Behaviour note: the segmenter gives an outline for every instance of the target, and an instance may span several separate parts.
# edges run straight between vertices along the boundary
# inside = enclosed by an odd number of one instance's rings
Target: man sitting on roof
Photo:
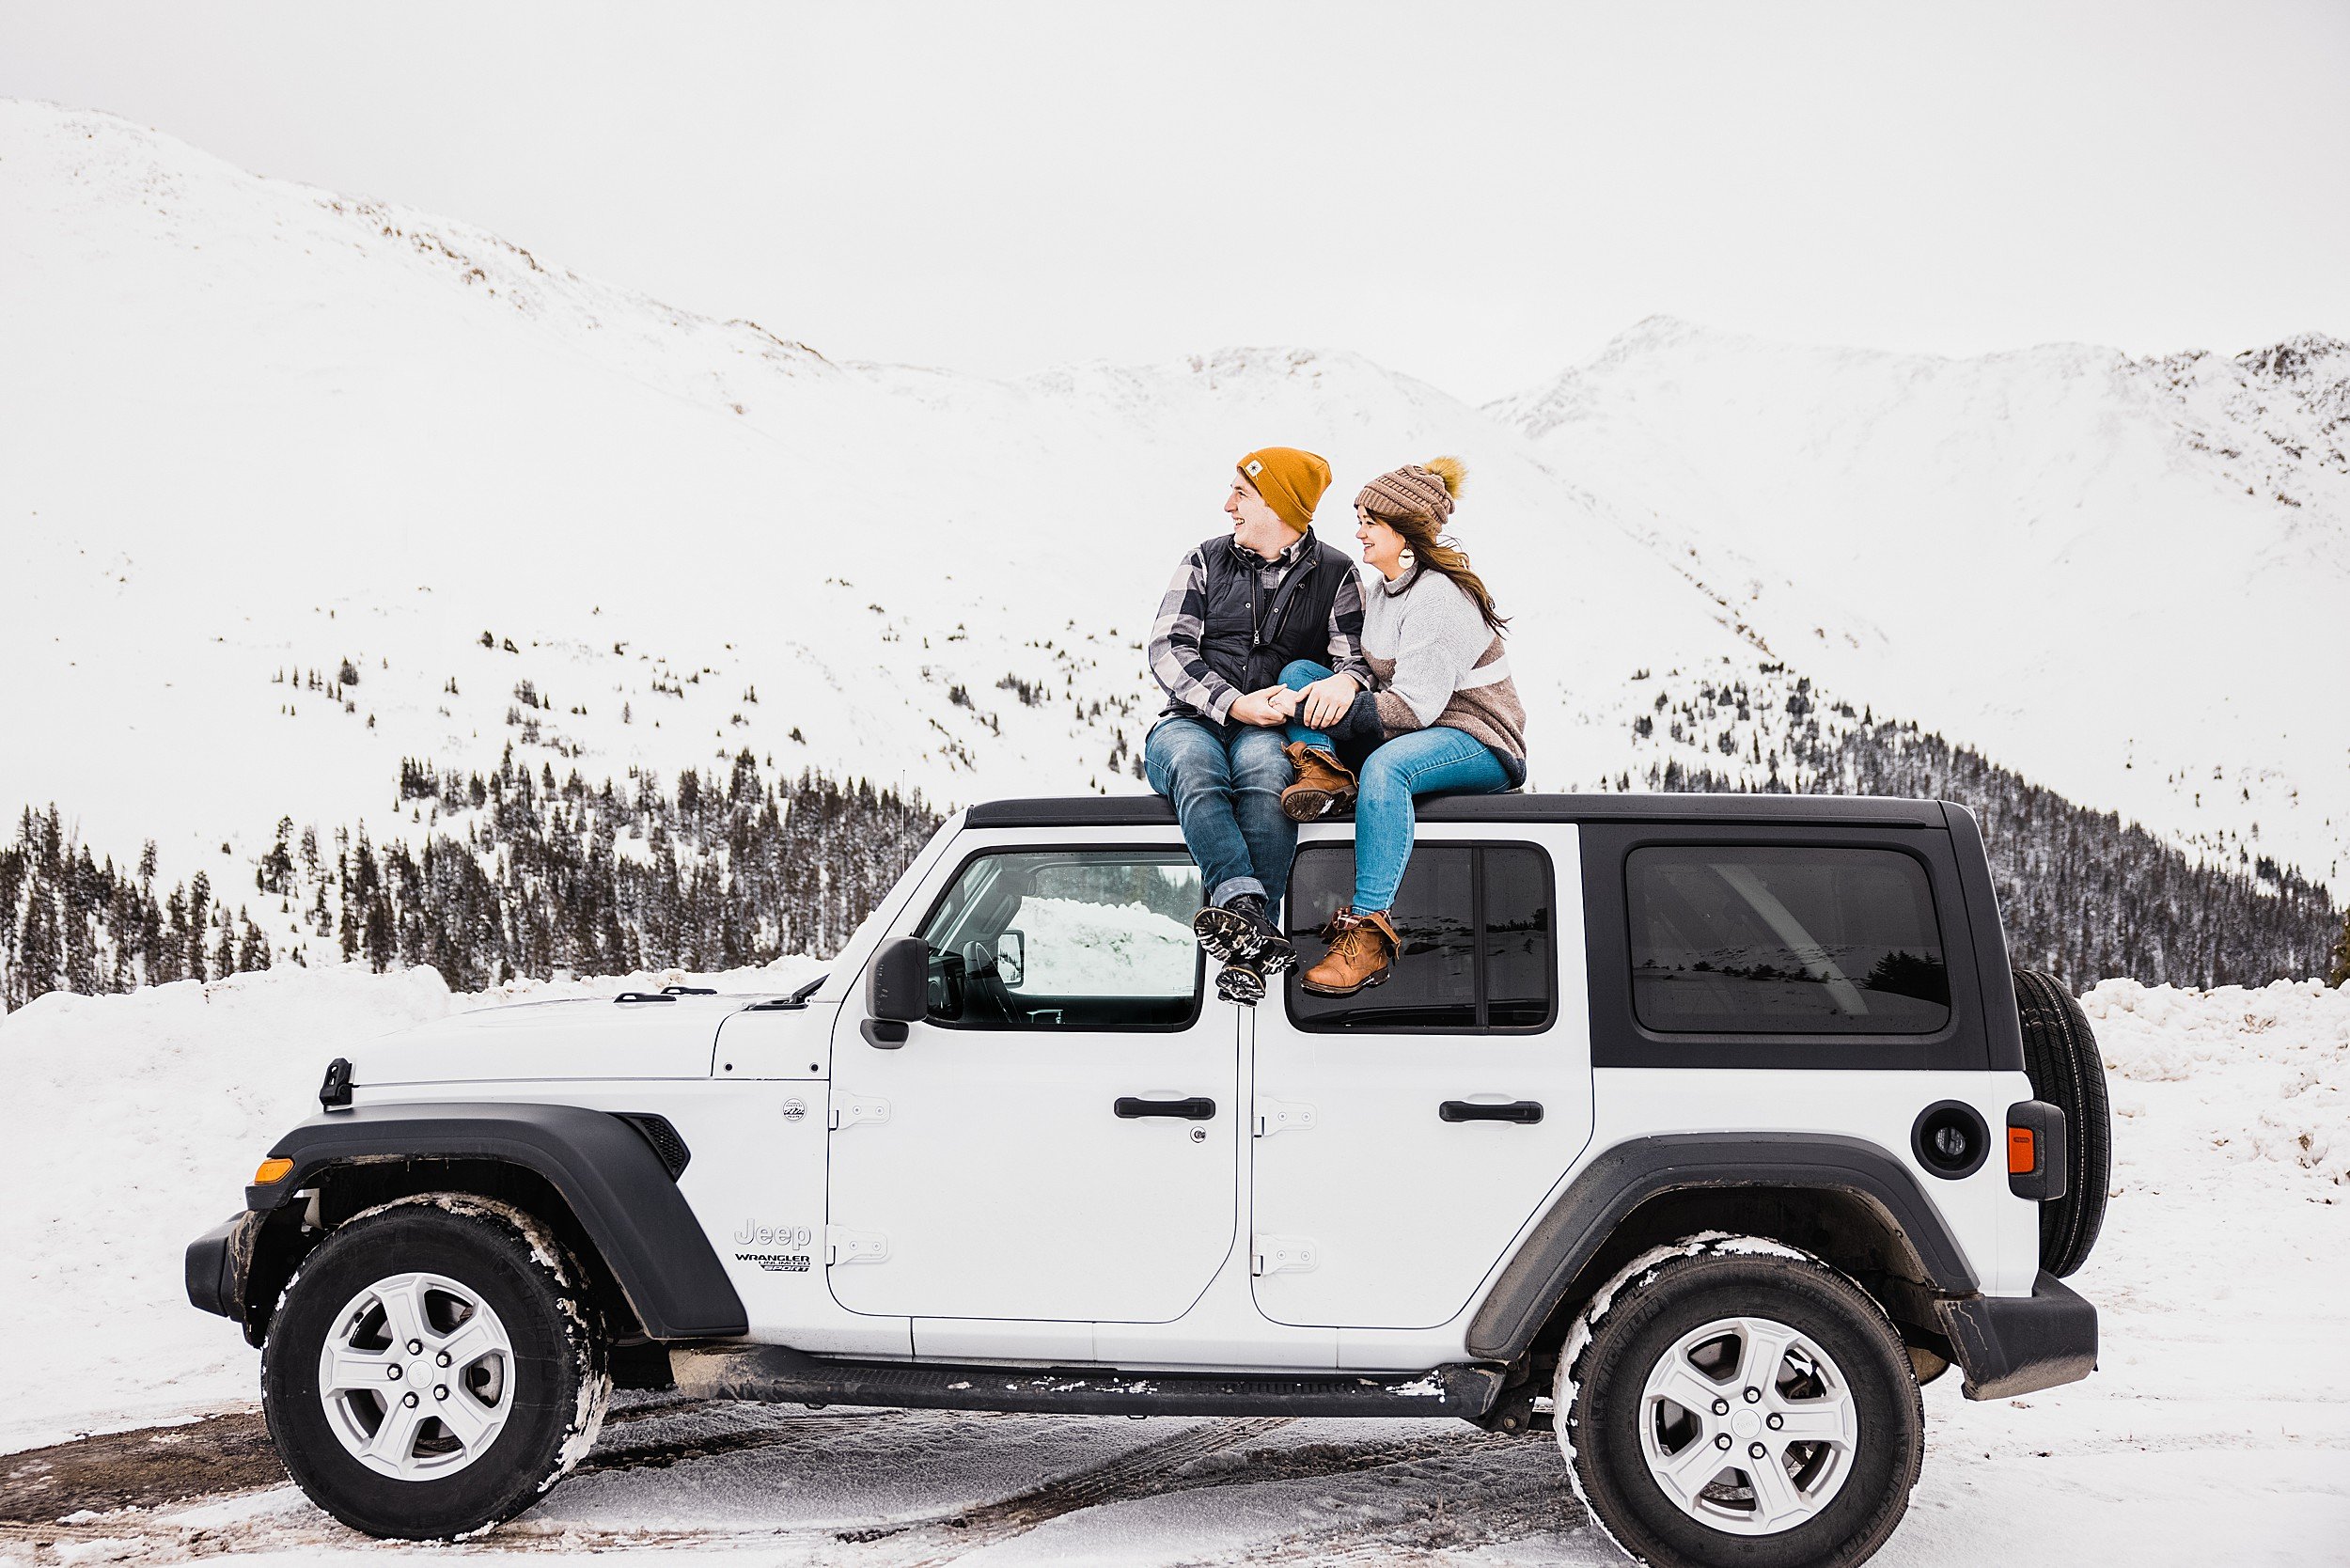
[[[1188,552],[1165,595],[1148,650],[1151,669],[1170,698],[1144,745],[1145,773],[1153,789],[1172,800],[1187,846],[1201,870],[1208,902],[1193,922],[1199,942],[1222,964],[1217,992],[1225,999],[1251,1006],[1263,996],[1267,977],[1293,965],[1296,953],[1276,925],[1295,850],[1296,825],[1282,810],[1281,794],[1296,775],[1284,750],[1286,722],[1293,712],[1308,724],[1335,722],[1370,683],[1361,651],[1363,597],[1351,558],[1311,532],[1312,511],[1331,479],[1326,461],[1302,449],[1269,447],[1242,457],[1224,508],[1233,526]],[[1310,657],[1333,673],[1293,695],[1281,684],[1285,666]]]

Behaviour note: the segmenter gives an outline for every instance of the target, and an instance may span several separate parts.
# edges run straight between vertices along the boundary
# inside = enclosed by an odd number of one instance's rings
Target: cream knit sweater
[[[1417,567],[1393,583],[1372,576],[1366,585],[1362,649],[1373,676],[1376,711],[1383,727],[1391,735],[1441,725],[1462,729],[1491,748],[1523,760],[1525,713],[1512,678],[1502,638],[1487,625],[1470,595],[1439,572]]]

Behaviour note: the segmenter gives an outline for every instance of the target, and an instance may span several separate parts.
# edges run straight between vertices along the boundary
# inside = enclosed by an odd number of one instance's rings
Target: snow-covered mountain
[[[2333,689],[2350,652],[2350,344],[2312,336],[2229,358],[2199,353],[2136,361],[2111,350],[2060,344],[1971,360],[1774,345],[1659,319],[1642,323],[1591,361],[1489,411],[1528,437],[1548,464],[1681,564],[1775,651],[1833,690],[1962,737],[2062,793],[2147,821],[2211,850],[2281,854],[2342,886],[2350,808],[2350,709]]]
[[[1459,449],[1478,471],[1465,525],[1480,557],[1529,616],[1528,680],[1561,707],[1668,651],[1716,658],[1744,648],[1664,562],[1560,490],[1512,435],[1455,399],[1345,353],[1238,350],[1164,366],[1073,368],[1012,384],[898,367],[836,365],[750,322],[713,322],[589,283],[465,226],[243,174],[169,139],[105,117],[19,103],[0,109],[0,436],[7,486],[6,747],[0,799],[61,800],[101,842],[253,836],[283,811],[330,823],[379,806],[403,755],[478,764],[525,733],[590,772],[679,768],[738,749],[924,787],[938,799],[1108,785],[1156,709],[1137,649],[1180,553],[1226,524],[1218,509],[1237,454],[1272,442],[1315,446],[1347,476]],[[1543,771],[1565,776],[1568,727],[1553,723]]]
[[[2232,855],[2235,833],[2343,886],[2350,712],[2326,693],[2344,659],[2344,351],[2314,338],[2240,361],[2191,355],[2150,365],[2072,347],[1961,362],[1777,347],[1653,321],[1547,387],[1482,410],[1346,352],[1238,348],[1152,367],[1076,366],[1015,381],[829,360],[777,322],[716,321],[596,283],[466,224],[243,173],[170,138],[102,114],[0,102],[0,808],[56,800],[102,849],[249,872],[278,820],[390,828],[400,759],[486,767],[506,748],[594,778],[708,764],[745,748],[787,775],[803,765],[921,788],[933,799],[1122,787],[1157,701],[1138,650],[1176,557],[1225,524],[1218,509],[1234,455],[1274,442],[1324,451],[1340,475],[1325,518],[1342,531],[1351,489],[1375,470],[1450,450],[1472,467],[1457,531],[1512,614],[1540,787],[1589,787],[1645,766],[1646,671],[1730,680],[1785,666],[1847,702],[1935,726],[2086,802]]]

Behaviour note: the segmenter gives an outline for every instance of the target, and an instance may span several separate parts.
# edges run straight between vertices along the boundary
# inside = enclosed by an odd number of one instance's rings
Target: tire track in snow
[[[251,1543],[213,1527],[186,1527],[139,1515],[146,1511],[222,1500],[290,1483],[259,1412],[247,1410],[185,1423],[100,1435],[0,1456],[0,1542],[27,1542],[37,1547],[67,1542],[132,1539],[169,1557],[208,1556]],[[705,1458],[826,1438],[903,1419],[908,1412],[876,1411],[860,1417],[804,1418],[630,1446],[601,1443],[575,1473],[666,1467]],[[702,1400],[670,1400],[615,1409],[606,1417],[605,1435],[649,1420],[765,1408]],[[253,1529],[269,1533],[283,1526],[257,1525]]]
[[[810,1561],[932,1568],[1084,1511],[1170,1495],[1357,1475],[1388,1467],[1465,1459],[1505,1462],[1526,1440],[1450,1429],[1407,1437],[1253,1449],[1249,1445],[1292,1424],[1290,1418],[1210,1420],[996,1502],[939,1517],[804,1533],[793,1529],[563,1529],[556,1531],[499,1530],[482,1544],[505,1551],[706,1547],[733,1540],[807,1538]],[[139,1560],[157,1562],[342,1541],[344,1531],[311,1514],[199,1526],[141,1516],[141,1512],[250,1494],[287,1482],[258,1412],[92,1438],[0,1458],[0,1541],[46,1545],[109,1541],[135,1544]],[[878,1411],[853,1417],[805,1417],[597,1449],[579,1473],[666,1469],[723,1456],[827,1439],[918,1419],[916,1412]],[[1441,1520],[1454,1499],[1443,1497],[1404,1521],[1389,1518],[1272,1545],[1271,1561],[1318,1558],[1357,1538],[1369,1553],[1524,1536],[1568,1522],[1549,1515],[1492,1521],[1472,1531]],[[737,1412],[752,1423],[762,1407],[697,1400],[614,1411],[613,1427]],[[1495,1500],[1481,1483],[1466,1491],[1480,1517]],[[1460,1495],[1457,1482],[1431,1483]],[[58,1521],[86,1512],[107,1516]]]
[[[1465,1442],[1430,1440],[1417,1445],[1423,1452],[1404,1455],[1375,1468],[1402,1472],[1388,1478],[1409,1490],[1383,1517],[1332,1519],[1332,1523],[1198,1557],[1170,1559],[1171,1568],[1228,1568],[1235,1562],[1322,1568],[1392,1568],[1398,1564],[1451,1560],[1454,1553],[1541,1536],[1589,1535],[1591,1563],[1621,1564],[1623,1556],[1594,1529],[1558,1465],[1555,1447],[1543,1436],[1480,1435]],[[1322,1472],[1331,1476],[1372,1470],[1369,1465]],[[1343,1497],[1321,1498],[1335,1510],[1347,1506]]]
[[[932,1568],[994,1542],[1022,1534],[1052,1519],[1106,1502],[1178,1489],[1183,1473],[1199,1460],[1292,1424],[1292,1418],[1221,1419],[1125,1453],[1099,1466],[1058,1479],[1010,1498],[963,1513],[927,1528],[952,1531],[952,1548],[946,1553],[916,1556],[898,1564],[898,1568]]]
[[[820,1418],[797,1417],[770,1426],[754,1425],[628,1446],[607,1446],[603,1442],[572,1472],[572,1476],[666,1468],[700,1460],[828,1439],[901,1423],[910,1412],[884,1410],[858,1417]],[[664,1417],[730,1408],[727,1402],[696,1402],[647,1413]]]
[[[73,1513],[157,1508],[264,1490],[290,1481],[258,1412],[246,1410],[184,1423],[105,1434],[0,1455],[0,1527],[44,1528]],[[862,1417],[807,1418],[632,1446],[599,1444],[577,1473],[666,1466],[704,1457],[827,1437],[902,1419],[906,1412],[878,1411]],[[726,1402],[689,1400],[613,1410],[606,1418],[605,1434],[645,1421],[739,1408]]]
[[[1052,1482],[1019,1497],[930,1526],[914,1526],[904,1533],[954,1531],[944,1550],[896,1561],[892,1568],[938,1568],[969,1553],[1089,1509],[1139,1501],[1163,1496],[1356,1475],[1430,1461],[1441,1462],[1468,1455],[1507,1459],[1507,1450],[1527,1447],[1526,1438],[1448,1429],[1424,1435],[1353,1444],[1338,1441],[1246,1451],[1247,1443],[1292,1423],[1290,1418],[1224,1421],[1135,1451],[1094,1470]],[[1478,1539],[1512,1539],[1572,1521],[1547,1518],[1530,1528]],[[1203,1467],[1205,1462],[1234,1450],[1244,1450],[1230,1466]]]
[[[152,1507],[262,1489],[288,1481],[258,1412],[241,1412],[178,1425],[96,1435],[0,1456],[0,1524],[31,1529],[79,1513]]]

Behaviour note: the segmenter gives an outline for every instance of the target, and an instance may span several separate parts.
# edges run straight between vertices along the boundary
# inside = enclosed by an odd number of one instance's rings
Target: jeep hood
[[[658,1001],[618,1002],[610,998],[578,999],[485,1008],[453,1015],[352,1049],[354,1085],[364,1089],[469,1081],[563,1079],[705,1078],[712,1075],[715,1038],[726,1018],[759,1003],[779,999],[780,993],[682,996]],[[822,1019],[809,1027],[828,1029],[833,1009],[786,1014]]]

